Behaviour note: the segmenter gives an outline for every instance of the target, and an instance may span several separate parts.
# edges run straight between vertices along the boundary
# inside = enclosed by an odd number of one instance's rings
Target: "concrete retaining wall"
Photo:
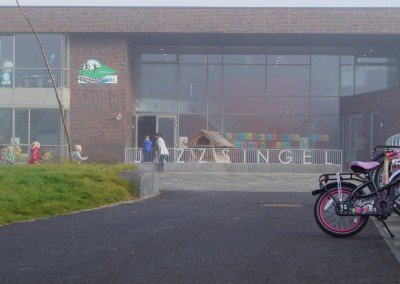
[[[164,170],[166,172],[227,172],[250,173],[322,173],[334,173],[342,171],[340,166],[336,165],[329,165],[293,164],[245,164],[217,163],[166,163]],[[137,164],[140,170],[151,171],[158,171],[158,164]]]

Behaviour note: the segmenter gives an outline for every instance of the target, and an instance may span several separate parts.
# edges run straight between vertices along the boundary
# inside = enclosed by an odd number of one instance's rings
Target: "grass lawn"
[[[61,163],[61,164],[25,165],[0,165],[0,225],[58,215],[113,204],[118,202],[136,199],[137,193],[134,184],[118,177],[119,172],[137,169],[134,165],[123,164],[113,165],[91,164]]]

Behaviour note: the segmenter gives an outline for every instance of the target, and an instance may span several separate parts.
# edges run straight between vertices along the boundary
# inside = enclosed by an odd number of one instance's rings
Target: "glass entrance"
[[[163,137],[168,148],[174,148],[176,145],[176,131],[177,125],[175,116],[165,116],[161,115],[157,116],[153,116],[141,116],[137,117],[137,143],[138,147],[142,147],[142,145],[145,135],[149,135],[150,139],[154,140],[154,134],[157,132],[161,133]]]

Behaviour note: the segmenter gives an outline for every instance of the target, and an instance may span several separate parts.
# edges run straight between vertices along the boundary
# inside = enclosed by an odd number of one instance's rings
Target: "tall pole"
[[[19,0],[15,0],[20,10],[25,18],[29,24],[32,30],[35,35],[37,40],[46,64],[47,69],[50,76],[54,91],[55,91],[56,97],[59,107],[59,109],[63,126],[64,130],[67,140],[69,159],[71,162],[72,158],[70,140],[69,136],[69,132],[65,119],[64,112],[64,108],[60,100],[53,73],[52,72],[45,53],[43,46],[39,37],[33,25],[20,5],[18,1]]]

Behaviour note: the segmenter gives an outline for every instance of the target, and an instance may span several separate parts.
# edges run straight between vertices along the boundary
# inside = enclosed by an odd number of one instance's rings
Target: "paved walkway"
[[[315,189],[319,188],[318,180],[319,174],[295,173],[297,174],[275,173],[267,173],[263,174],[255,173],[217,173],[191,172],[187,173],[181,172],[165,172],[160,174],[159,185],[160,190],[216,191],[237,191],[260,192],[310,192]],[[390,247],[400,262],[400,217],[395,213],[387,219],[387,224],[396,238],[391,238],[381,222],[378,222],[374,217],[369,220],[373,220]]]
[[[319,174],[296,174],[274,173],[259,174],[257,173],[213,173],[195,172],[191,173],[173,172],[160,173],[159,190],[190,190],[213,191],[217,190],[226,191],[238,191],[261,192],[310,192],[315,189],[319,189],[318,182]]]

